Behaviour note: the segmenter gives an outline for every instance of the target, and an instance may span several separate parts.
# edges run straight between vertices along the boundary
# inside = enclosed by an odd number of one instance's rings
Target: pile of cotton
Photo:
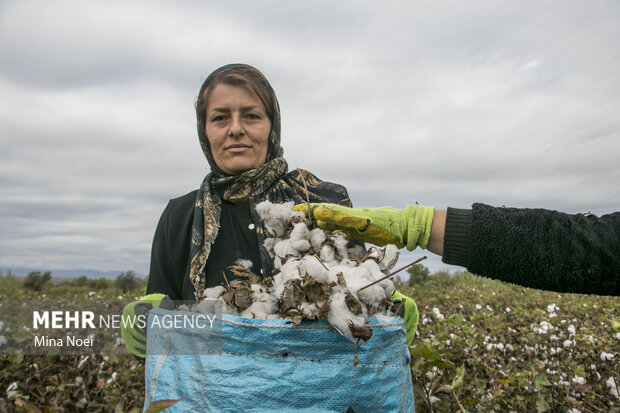
[[[342,233],[327,231],[314,226],[304,214],[293,210],[293,202],[275,205],[267,201],[257,205],[256,210],[265,223],[268,233],[264,246],[273,260],[275,270],[273,276],[262,278],[250,271],[251,263],[246,261],[230,267],[236,278],[224,286],[207,289],[202,299],[213,299],[221,301],[223,313],[262,319],[289,319],[297,325],[303,320],[326,320],[339,332],[354,342],[360,339],[368,340],[373,332],[366,325],[370,316],[386,322],[393,319],[391,293],[395,287],[389,278],[368,286],[387,275],[398,259],[398,248],[392,244],[382,248],[373,247],[367,253],[360,245],[349,249],[347,240]],[[193,310],[200,311],[200,302]]]

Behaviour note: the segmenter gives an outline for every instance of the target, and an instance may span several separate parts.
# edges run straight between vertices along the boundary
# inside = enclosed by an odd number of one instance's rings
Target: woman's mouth
[[[226,151],[235,152],[242,152],[246,150],[251,148],[251,146],[246,144],[233,144],[226,147],[225,148]]]

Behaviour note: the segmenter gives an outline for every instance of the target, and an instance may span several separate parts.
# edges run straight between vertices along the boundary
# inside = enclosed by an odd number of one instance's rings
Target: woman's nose
[[[231,116],[231,121],[229,131],[229,136],[234,137],[235,137],[243,135],[243,125],[242,127],[240,116],[236,115]]]

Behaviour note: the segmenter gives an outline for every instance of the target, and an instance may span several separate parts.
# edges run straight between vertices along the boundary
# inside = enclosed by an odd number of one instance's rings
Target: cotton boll
[[[332,237],[337,254],[343,259],[347,259],[348,257],[348,242],[342,233],[334,233]]]
[[[251,303],[253,304],[245,310],[240,314],[243,317],[249,318],[266,319],[269,314],[274,314],[278,311],[276,306],[266,302],[257,302],[259,301]]]
[[[391,298],[392,293],[395,289],[393,281],[390,279],[386,279],[377,284],[382,287],[384,291],[386,298]]]
[[[273,286],[271,289],[271,294],[278,300],[282,294],[285,282],[291,279],[301,279],[299,271],[299,260],[293,259],[289,259],[286,263],[281,266],[280,272],[276,274],[273,278]]]
[[[291,240],[291,242],[290,246],[297,252],[304,252],[310,249],[311,246],[309,241],[305,239],[302,239],[298,240],[294,240],[296,241]]]
[[[258,284],[253,284],[251,287],[252,292],[251,297],[253,303],[261,303],[265,304],[266,308],[268,309],[267,313],[273,313],[277,312],[277,299],[271,295],[268,289]]]
[[[289,237],[290,243],[289,245],[297,251],[302,252],[307,251],[311,246],[309,239],[310,233],[307,226],[304,222],[301,222],[294,224],[293,229]]]
[[[274,267],[276,270],[280,270],[282,265],[282,260],[277,256],[275,256],[274,261]]]
[[[347,337],[350,341],[355,342],[357,341],[352,334],[349,327],[349,321],[353,322],[353,324],[360,326],[364,325],[365,321],[363,317],[357,316],[352,313],[347,306],[345,300],[345,294],[341,292],[332,294],[330,302],[330,309],[328,313],[328,322],[338,330],[342,334]]]
[[[331,245],[326,244],[321,247],[319,255],[321,259],[324,263],[329,263],[336,262],[336,258],[335,254],[334,249]]]
[[[294,202],[289,202],[281,204],[274,204],[268,201],[264,201],[256,205],[256,211],[263,220],[268,231],[269,232],[274,234],[278,237],[283,237],[289,220],[294,217],[304,217],[304,214],[293,210]]]
[[[268,251],[271,258],[274,258],[275,254],[274,255],[275,238],[266,238],[263,243],[263,245],[267,251]]]
[[[243,267],[247,269],[251,269],[253,264],[252,263],[250,260],[240,258],[235,261],[235,265],[238,265]]]
[[[361,268],[365,268],[367,271],[372,281],[381,278],[385,276],[381,270],[380,265],[374,260],[367,260],[359,264],[360,269]]]
[[[378,306],[382,301],[386,299],[385,291],[380,285],[376,284],[356,293],[360,301],[369,306]]]
[[[384,247],[384,252],[383,259],[379,262],[380,270],[385,271],[392,269],[397,262],[399,257],[399,249],[393,244],[389,244]]]
[[[365,248],[360,245],[356,245],[351,248],[348,248],[348,254],[350,258],[357,261],[361,260],[366,254]]]
[[[326,240],[326,236],[325,231],[319,228],[314,228],[316,229],[311,230],[309,234],[309,239],[312,247],[316,252],[321,251],[322,245],[325,241]]]
[[[281,270],[280,274],[283,282],[286,282],[287,280],[295,278],[300,279],[302,274],[300,272],[300,267],[299,269],[300,260],[298,259],[292,258],[288,260],[283,264]]]
[[[372,260],[368,260],[361,263],[359,267],[364,267],[368,269],[368,270],[372,275],[372,281],[377,280],[384,277],[386,275],[380,270],[381,266],[376,261]],[[382,281],[377,284],[390,293],[394,288],[394,284],[389,278]]]
[[[332,280],[329,276],[329,272],[326,268],[324,264],[320,262],[318,257],[308,255],[303,257],[300,261],[300,267],[303,273],[308,275],[312,277],[318,281],[322,281],[328,283]]]
[[[204,299],[216,300],[220,298],[225,289],[223,286],[215,286],[217,287],[208,288],[204,290],[203,295]],[[199,307],[202,302],[202,301],[200,303],[196,303]],[[197,310],[200,311],[202,310]]]
[[[312,303],[304,302],[299,306],[299,308],[303,316],[309,319],[318,319],[319,311],[319,309],[316,304]]]
[[[271,289],[271,294],[275,297],[280,297],[282,294],[284,286],[284,283],[282,279],[282,275],[283,274],[279,273],[273,277],[274,280],[274,284]]]
[[[274,251],[277,257],[284,258],[288,256],[293,256],[297,257],[300,255],[298,250],[295,246],[293,240],[289,239],[283,239],[276,242],[274,247]]]
[[[337,267],[343,274],[345,280],[347,284],[347,288],[352,292],[357,292],[361,288],[373,281],[372,275],[370,271],[366,268],[361,266],[353,267],[346,266],[340,265],[342,266]]]

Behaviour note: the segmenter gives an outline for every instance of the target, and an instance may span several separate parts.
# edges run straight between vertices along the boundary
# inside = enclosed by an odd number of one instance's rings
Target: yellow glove
[[[174,303],[167,295],[155,293],[147,295],[138,300],[128,303],[124,308],[122,320],[132,320],[133,322],[122,323],[121,329],[121,333],[126,346],[129,351],[138,357],[142,358],[146,358],[146,323],[141,328],[141,322],[137,322],[137,318],[142,317],[144,322],[148,317],[148,312],[153,308],[162,308],[172,310],[176,307]]]
[[[334,204],[322,203],[318,204],[310,204],[312,215],[317,220],[317,224],[322,228],[328,230],[338,230],[344,232],[349,239],[355,239],[381,246],[388,244],[394,244],[400,248],[406,247],[410,251],[419,246],[425,250],[429,240],[434,214],[434,208],[430,207],[407,205],[406,209],[395,209],[391,207],[361,208],[349,208]],[[294,206],[295,210],[308,214],[308,204],[299,204]]]
[[[419,316],[417,306],[414,300],[396,290],[392,291],[392,300],[396,309],[400,308],[400,309],[397,315],[401,317],[404,321],[404,325],[407,333],[407,345],[411,346],[412,341],[417,328]],[[401,305],[402,300],[406,300],[402,306]]]

